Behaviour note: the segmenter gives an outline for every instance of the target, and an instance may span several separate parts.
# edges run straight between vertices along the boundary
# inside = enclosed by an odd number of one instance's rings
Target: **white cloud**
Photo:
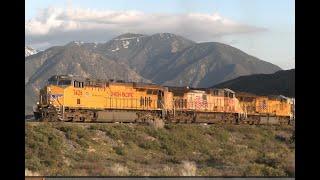
[[[223,17],[217,13],[211,14],[192,13],[184,14],[167,14],[163,13],[153,14],[149,14],[138,11],[101,11],[86,9],[70,9],[66,10],[58,8],[49,8],[41,10],[35,18],[29,20],[25,23],[26,43],[30,44],[35,43],[65,44],[69,41],[76,40],[88,41],[92,42],[97,41],[106,41],[120,34],[130,32],[135,33],[152,34],[162,32],[174,33],[196,41],[209,41],[216,37],[232,34],[258,32],[266,29],[235,22]]]

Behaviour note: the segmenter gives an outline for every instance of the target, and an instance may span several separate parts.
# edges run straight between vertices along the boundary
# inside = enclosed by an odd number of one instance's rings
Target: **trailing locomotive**
[[[39,101],[34,109],[35,118],[44,121],[96,122],[144,122],[153,121],[157,119],[163,120],[167,123],[248,123],[253,124],[288,123],[292,117],[292,103],[284,97],[264,97],[235,92],[229,89],[204,89],[184,87],[168,87],[152,84],[116,81],[107,81],[96,79],[86,79],[77,77],[61,75],[57,75],[50,78],[47,85],[40,90]]]
[[[253,94],[245,93],[241,92],[236,94],[239,100],[241,108],[245,114],[245,118],[244,121],[253,124],[278,124],[276,123],[284,124],[289,123],[293,118],[293,106],[291,99],[283,96],[257,96]]]

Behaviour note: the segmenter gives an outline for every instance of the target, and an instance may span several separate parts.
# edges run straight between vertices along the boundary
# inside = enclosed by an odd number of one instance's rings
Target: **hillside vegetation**
[[[129,124],[71,124],[59,123],[55,124],[45,123],[26,123],[25,144],[25,165],[27,173],[42,175],[89,176],[179,176],[268,176],[294,176],[295,168],[294,160],[295,146],[292,140],[293,128],[288,126],[282,127],[278,126],[222,125],[165,125],[164,128],[156,129],[149,126]]]
[[[238,78],[228,81],[222,83],[214,86],[214,87],[219,88],[229,88],[236,91],[248,92],[253,93],[259,95],[282,95],[290,97],[295,97],[295,69],[290,69],[292,70],[287,70],[279,71],[275,73],[271,74],[258,74],[238,77]]]

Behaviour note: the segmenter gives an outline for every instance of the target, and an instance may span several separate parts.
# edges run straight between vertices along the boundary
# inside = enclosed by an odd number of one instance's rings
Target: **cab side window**
[[[83,88],[84,87],[84,83],[82,82],[74,81],[73,86],[77,88]]]

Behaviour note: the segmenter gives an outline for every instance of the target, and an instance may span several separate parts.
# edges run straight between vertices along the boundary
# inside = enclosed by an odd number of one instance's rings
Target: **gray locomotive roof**
[[[120,80],[107,79],[109,80],[102,79],[90,78],[85,78],[80,76],[68,74],[66,75],[54,75],[49,78],[49,80],[53,80],[51,79],[58,80],[74,80],[82,82],[90,82],[100,84],[116,84],[131,85],[136,88],[157,88],[161,89],[163,88],[167,88],[170,90],[168,91],[179,92],[187,92],[192,91],[190,92],[205,91],[209,91],[213,90],[226,91],[233,93],[236,93],[230,89],[226,88],[222,89],[214,88],[204,88],[184,87],[165,86],[159,85],[152,83],[132,82],[127,82]]]
[[[126,82],[122,80],[115,80],[111,79],[105,80],[106,79],[89,78],[85,78],[80,76],[70,75],[53,75],[47,80],[74,80],[82,82],[89,82],[103,84],[116,84],[131,85],[137,88],[144,88],[148,87],[153,88],[162,88],[164,87],[153,83],[149,83],[133,82]]]

